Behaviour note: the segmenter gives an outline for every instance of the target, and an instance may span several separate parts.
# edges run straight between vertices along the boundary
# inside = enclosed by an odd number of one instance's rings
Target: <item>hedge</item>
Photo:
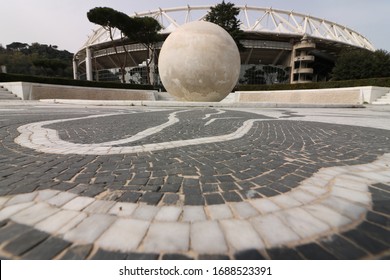
[[[130,89],[152,90],[155,88],[150,85],[128,84],[117,83],[113,82],[101,82],[80,80],[76,80],[63,78],[51,77],[33,76],[14,74],[10,74],[0,73],[0,82],[28,82],[32,83],[53,84],[58,85],[77,86],[86,87],[107,88]]]
[[[235,87],[234,91],[263,91],[286,90],[314,89],[331,88],[356,87],[363,86],[367,86],[390,87],[390,77],[386,78],[377,78],[354,80],[309,83],[295,84],[278,84],[266,85],[262,84],[256,85],[247,85],[243,84]],[[155,87],[151,85],[127,84],[108,82],[102,82],[78,80],[69,79],[52,77],[33,76],[14,74],[10,74],[0,73],[0,82],[25,82],[49,84],[63,85],[87,87],[108,88],[131,89],[153,90]]]
[[[295,90],[312,89],[335,88],[354,87],[367,86],[390,87],[390,77],[386,78],[377,78],[354,80],[339,81],[319,82],[312,83],[292,84],[282,84],[262,85],[264,84],[256,85],[238,85],[235,89],[235,91],[265,91],[288,90]]]

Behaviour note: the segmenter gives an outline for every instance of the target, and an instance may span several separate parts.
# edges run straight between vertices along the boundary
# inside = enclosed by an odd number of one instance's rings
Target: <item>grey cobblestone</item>
[[[306,199],[321,192],[321,187],[303,189],[307,196],[292,196],[293,192],[304,182],[328,167],[359,168],[363,170],[380,156],[390,152],[390,130],[343,125],[330,121],[319,123],[293,111],[252,113],[248,111],[226,110],[224,116],[232,119],[219,119],[215,114],[206,119],[204,115],[218,112],[213,108],[180,110],[176,109],[160,110],[97,108],[51,109],[47,112],[39,108],[29,107],[29,118],[10,113],[8,122],[0,128],[0,197],[13,196],[48,189],[56,190],[95,200],[109,200],[113,202],[133,203],[135,208],[120,217],[126,219],[145,220],[154,227],[154,234],[149,240],[159,240],[155,220],[161,219],[157,212],[165,205],[186,208],[172,225],[190,232],[193,223],[208,219],[220,224],[221,208],[207,208],[224,206],[224,229],[230,229],[229,225],[242,220],[258,244],[262,244],[262,238],[250,223],[253,214],[270,215],[274,212],[263,213],[264,208],[250,201],[269,198],[281,207],[275,212],[288,211],[282,208],[296,200],[294,207],[300,208],[303,204],[298,198]],[[316,238],[304,244],[297,242],[275,248],[256,248],[240,251],[230,250],[228,255],[185,253],[141,253],[143,244],[134,252],[124,252],[109,251],[92,244],[79,246],[58,236],[36,230],[33,226],[25,226],[6,219],[0,223],[0,255],[7,258],[44,259],[56,258],[63,259],[300,259],[340,259],[385,258],[390,253],[389,226],[390,181],[385,182],[386,174],[368,174],[363,181],[381,177],[381,183],[367,183],[369,193],[356,195],[356,199],[372,198],[372,208],[367,207],[357,202],[345,214],[349,220],[355,215],[362,219],[350,230]],[[262,119],[255,122],[245,135],[237,139],[154,151],[108,155],[90,155],[45,153],[20,146],[13,141],[19,134],[17,128],[24,124],[41,121],[85,117],[89,115],[108,114],[116,114],[59,122],[43,127],[57,130],[61,139],[68,142],[91,145],[131,137],[146,129],[163,124],[173,112],[180,121],[156,133],[129,143],[133,146],[172,141],[183,141],[195,138],[223,136],[234,132],[250,119]],[[229,246],[247,246],[239,237],[230,232]],[[350,197],[346,195],[323,203],[322,207],[331,207],[335,201],[342,201],[348,205]],[[190,248],[191,241],[186,239],[190,234],[181,234],[184,238],[177,241],[182,248]],[[155,244],[156,248],[172,248],[167,244]],[[112,145],[117,148],[126,148],[128,143]],[[43,209],[37,200],[33,202],[39,205],[33,209]],[[304,210],[293,212],[304,215]],[[234,208],[237,202],[243,208]],[[115,213],[126,211],[118,208]],[[343,188],[339,194],[347,193]],[[61,210],[62,205],[55,205]],[[214,121],[206,125],[214,117]]]

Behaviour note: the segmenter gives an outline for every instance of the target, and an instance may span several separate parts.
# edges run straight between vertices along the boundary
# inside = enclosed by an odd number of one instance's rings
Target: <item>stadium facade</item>
[[[375,52],[374,46],[365,37],[353,30],[337,23],[291,11],[287,11],[268,8],[241,6],[237,6],[240,10],[239,18],[241,22],[241,30],[245,32],[241,41],[245,49],[239,53],[241,57],[241,71],[239,83],[244,84],[302,83],[328,80],[337,55],[344,49],[367,49]],[[113,31],[115,43],[111,40],[108,32],[103,28],[98,28],[89,38],[75,55],[73,60],[74,78],[88,80],[120,81],[121,77],[119,61],[125,63],[126,71],[125,82],[140,84],[146,82],[146,61],[150,58],[146,49],[143,45],[136,42],[126,42],[126,52],[120,45],[120,33],[117,29]],[[196,20],[203,20],[211,6],[187,6],[137,13],[131,16],[147,16],[152,17],[159,21],[162,27],[161,33],[164,39],[172,32],[181,25]],[[161,84],[158,75],[158,63],[151,63],[151,81],[155,84]],[[155,58],[157,58],[163,42],[158,42],[155,46]],[[113,47],[114,43],[117,47],[117,54]]]

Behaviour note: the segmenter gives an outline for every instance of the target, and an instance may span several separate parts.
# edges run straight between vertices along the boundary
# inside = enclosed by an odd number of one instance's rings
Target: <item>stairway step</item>
[[[390,105],[390,100],[386,101],[375,101],[371,103],[374,105]]]
[[[388,93],[387,93],[383,95],[373,102],[372,103],[372,104],[377,105],[390,105],[390,92]]]
[[[3,86],[0,86],[0,100],[21,100],[21,98],[14,94]]]

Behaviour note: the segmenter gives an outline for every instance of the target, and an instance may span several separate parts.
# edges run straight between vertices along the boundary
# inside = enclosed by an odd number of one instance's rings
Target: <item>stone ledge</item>
[[[23,100],[57,99],[72,99],[95,100],[147,100],[152,101],[156,100],[157,91],[148,90],[115,89],[107,88],[97,88],[87,87],[69,86],[45,84],[20,82],[14,82],[10,83],[1,83],[1,85],[19,97]]]

